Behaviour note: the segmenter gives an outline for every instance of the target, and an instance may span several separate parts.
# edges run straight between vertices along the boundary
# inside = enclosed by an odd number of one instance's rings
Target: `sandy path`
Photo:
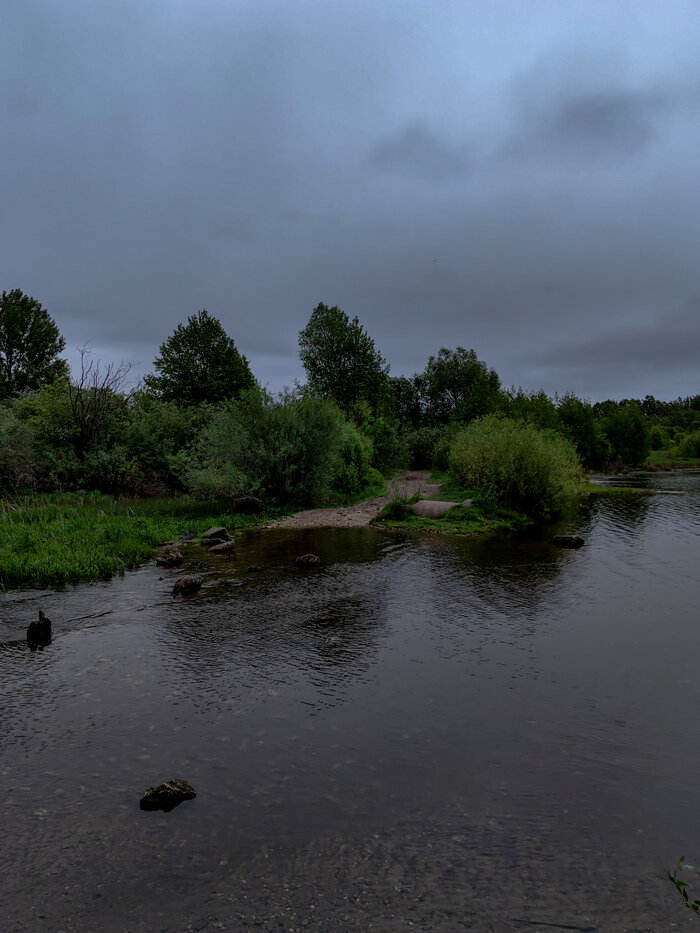
[[[439,490],[440,484],[428,484],[429,471],[416,471],[406,473],[387,482],[387,494],[383,496],[351,506],[336,508],[328,508],[305,510],[268,524],[267,528],[303,528],[326,527],[338,528],[367,526],[393,497],[412,497],[417,491],[423,496],[430,496]]]

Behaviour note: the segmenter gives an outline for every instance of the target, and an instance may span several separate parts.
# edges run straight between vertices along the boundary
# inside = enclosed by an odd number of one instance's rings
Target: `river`
[[[235,561],[210,559],[201,592],[186,598],[169,595],[175,574],[151,564],[117,579],[56,590],[14,592],[0,596],[1,822],[0,927],[4,932],[284,930],[662,931],[700,928],[664,874],[682,853],[700,865],[700,680],[696,672],[700,649],[700,474],[642,477],[659,495],[594,498],[564,523],[528,540],[488,541],[353,529],[250,533],[240,537]],[[144,788],[173,776],[193,783],[198,796],[167,814],[138,809]],[[40,607],[53,621],[54,639],[46,648],[30,652],[23,634]],[[553,530],[581,533],[587,542],[579,551],[560,550],[548,542]],[[293,558],[309,550],[321,556],[320,569],[299,570]],[[691,894],[700,897],[700,872],[688,872]],[[230,578],[247,581],[240,588],[222,585]]]

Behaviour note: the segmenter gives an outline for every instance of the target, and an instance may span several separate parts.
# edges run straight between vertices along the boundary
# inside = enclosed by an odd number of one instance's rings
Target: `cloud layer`
[[[10,1],[0,42],[0,71],[3,171],[0,182],[0,288],[22,287],[51,311],[72,347],[88,343],[105,359],[127,358],[147,372],[161,342],[190,314],[205,307],[222,321],[262,381],[277,389],[301,376],[296,340],[314,305],[321,300],[358,315],[397,374],[417,371],[440,346],[472,346],[508,383],[599,398],[653,393],[661,398],[696,392],[700,345],[697,162],[700,92],[695,53],[700,37],[700,14],[695,3],[650,4],[496,0],[492,3],[299,3],[150,0],[116,5]]]

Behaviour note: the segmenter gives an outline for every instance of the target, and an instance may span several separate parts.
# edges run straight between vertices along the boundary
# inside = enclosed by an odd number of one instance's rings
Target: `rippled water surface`
[[[700,617],[700,475],[645,477],[660,495],[605,497],[583,507],[565,529],[587,538],[581,551],[561,551],[542,540],[501,542],[388,534],[368,529],[254,533],[240,538],[236,560],[211,560],[202,591],[186,599],[169,595],[175,572],[150,565],[121,579],[62,590],[5,594],[0,599],[1,818],[0,927],[3,931],[368,930],[517,930],[660,931],[700,927],[664,876],[681,853],[700,863]],[[192,782],[199,796],[167,814],[141,812],[137,803],[146,786],[177,776]],[[44,650],[29,651],[23,634],[40,606],[54,621],[54,640]],[[320,570],[298,570],[293,557],[311,550],[322,557]],[[246,586],[224,586],[232,577]]]

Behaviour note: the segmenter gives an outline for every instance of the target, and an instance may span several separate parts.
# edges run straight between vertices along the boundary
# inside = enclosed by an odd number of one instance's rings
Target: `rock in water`
[[[160,556],[156,558],[156,563],[161,566],[168,567],[173,567],[181,565],[183,561],[183,556],[180,550],[175,546],[171,546],[166,548]]]
[[[172,779],[154,787],[148,787],[140,801],[140,809],[149,811],[162,810],[167,813],[184,801],[196,797],[196,790],[187,782],[180,779]]]
[[[295,560],[295,564],[299,566],[310,567],[320,565],[321,561],[319,556],[309,553],[298,556]]]
[[[208,550],[212,554],[221,554],[233,556],[236,546],[235,541],[232,539],[214,545]]]
[[[575,535],[555,535],[552,539],[552,543],[560,547],[567,548],[579,548],[583,546],[585,542],[581,536]]]
[[[202,580],[199,576],[193,575],[186,575],[179,578],[174,583],[172,591],[174,595],[180,594],[184,595],[195,592],[201,588],[202,584]]]
[[[230,535],[224,526],[208,528],[201,536],[202,544],[207,547],[230,539]]]
[[[51,621],[44,615],[43,611],[39,610],[39,619],[30,623],[28,627],[26,636],[28,645],[32,648],[48,644],[51,640],[52,632],[51,625]]]

